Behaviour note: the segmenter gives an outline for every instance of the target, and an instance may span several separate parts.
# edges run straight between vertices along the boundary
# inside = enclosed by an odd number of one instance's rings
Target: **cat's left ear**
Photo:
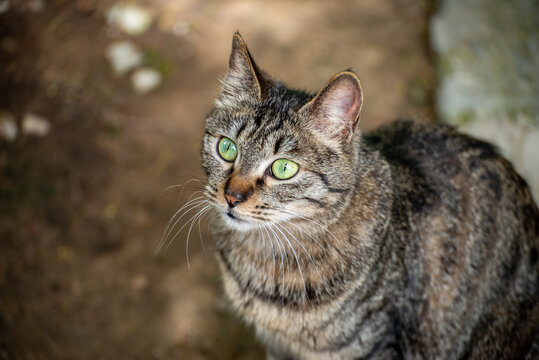
[[[300,109],[301,113],[308,118],[308,126],[316,133],[318,133],[327,139],[344,143],[350,141],[359,121],[359,116],[363,100],[362,90],[358,77],[351,71],[344,71],[335,75],[317,95],[309,102]]]
[[[258,69],[251,56],[244,41],[238,31],[233,35],[232,44],[232,48],[229,61],[229,68],[221,93],[221,98],[225,98],[233,100],[248,98],[260,100],[262,95],[262,86],[261,81],[262,73]]]

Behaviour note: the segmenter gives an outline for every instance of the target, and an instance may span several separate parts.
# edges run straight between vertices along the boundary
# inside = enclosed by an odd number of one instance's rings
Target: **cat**
[[[267,359],[539,359],[539,211],[525,182],[492,145],[459,133],[448,125],[399,121],[363,135],[357,129],[363,97],[360,81],[352,69],[338,73],[316,94],[295,90],[274,79],[256,65],[239,33],[234,33],[227,77],[205,124],[201,155],[207,180],[206,193],[216,218],[211,229],[226,296],[232,308],[252,327],[267,350]]]

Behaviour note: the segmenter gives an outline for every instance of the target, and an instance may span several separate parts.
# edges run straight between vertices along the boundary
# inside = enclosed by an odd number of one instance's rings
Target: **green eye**
[[[294,176],[298,171],[298,164],[290,160],[286,159],[279,159],[274,161],[271,168],[274,177],[280,180],[285,180],[290,178]]]
[[[238,151],[236,145],[231,139],[224,137],[219,141],[218,146],[218,151],[220,155],[224,160],[229,162],[233,162],[237,156]]]

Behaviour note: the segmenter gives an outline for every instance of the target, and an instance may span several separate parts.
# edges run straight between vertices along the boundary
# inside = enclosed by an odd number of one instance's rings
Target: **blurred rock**
[[[0,0],[0,14],[1,14],[8,11],[10,7],[10,2],[7,0]]]
[[[37,136],[42,137],[48,135],[50,131],[50,124],[48,120],[43,117],[36,115],[32,113],[27,113],[24,117],[22,123],[22,133],[28,135]]]
[[[153,348],[151,352],[152,356],[157,359],[162,358],[164,354],[164,351],[162,347],[157,346]]]
[[[119,42],[114,42],[109,45],[106,51],[106,55],[112,66],[116,75],[123,75],[134,68],[142,64],[143,58],[143,54],[135,44],[130,41],[117,41]]]
[[[104,210],[104,217],[110,220],[114,219],[116,217],[118,210],[116,205],[112,203],[108,203],[110,204],[107,204]]]
[[[112,6],[106,13],[107,22],[112,25],[116,26],[129,35],[138,35],[146,32],[149,28],[153,20],[153,13],[148,9],[136,4],[126,3],[120,3]]]
[[[190,29],[189,23],[188,23],[184,21],[177,21],[173,26],[172,30],[175,35],[180,37],[184,36],[188,34]]]
[[[68,262],[72,261],[74,257],[74,254],[73,249],[67,246],[58,246],[56,250],[57,259]]]
[[[31,11],[37,13],[42,11],[45,7],[45,5],[46,5],[44,0],[32,0],[28,1],[28,6]]]
[[[81,295],[82,293],[82,287],[80,281],[76,280],[72,282],[71,287],[71,291],[73,295],[77,297]]]
[[[161,84],[162,80],[162,76],[159,72],[154,69],[148,67],[144,67],[137,70],[132,74],[131,79],[132,85],[136,93],[140,94],[144,94],[150,92]]]
[[[496,144],[505,156],[509,158],[531,186],[535,198],[539,200],[539,167],[537,161],[539,150],[539,60],[539,26],[537,19],[539,4],[536,0],[519,0],[508,2],[495,2],[487,0],[445,0],[440,2],[439,10],[431,22],[431,40],[433,48],[438,52],[440,81],[437,96],[437,108],[442,119],[457,126],[463,131]]]
[[[134,291],[141,291],[145,289],[146,289],[149,284],[149,280],[147,276],[143,274],[138,274],[131,279],[131,286]]]
[[[7,141],[12,142],[16,140],[18,134],[18,130],[16,122],[14,116],[9,113],[5,112],[0,112],[0,137]]]

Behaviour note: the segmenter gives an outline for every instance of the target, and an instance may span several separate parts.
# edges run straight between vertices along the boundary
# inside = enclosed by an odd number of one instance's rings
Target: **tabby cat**
[[[214,108],[207,117],[201,157],[207,177],[206,193],[218,221],[213,222],[212,231],[227,297],[233,309],[254,328],[270,359],[539,359],[539,212],[525,182],[492,145],[461,134],[450,126],[399,121],[364,135],[357,130],[363,98],[360,82],[352,70],[337,73],[316,95],[293,89],[268,76],[254,62],[239,32],[233,36],[228,73]]]

